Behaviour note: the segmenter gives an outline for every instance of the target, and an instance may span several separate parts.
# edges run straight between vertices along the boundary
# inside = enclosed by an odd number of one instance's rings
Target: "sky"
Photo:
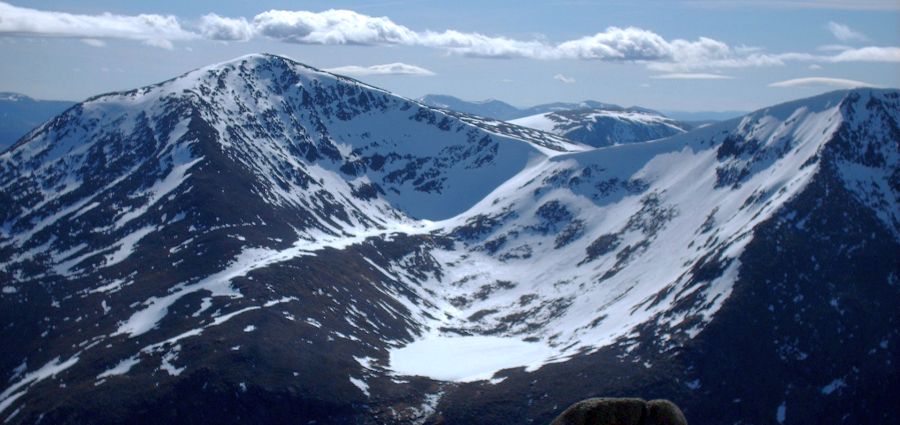
[[[98,0],[74,1],[26,0],[0,2],[0,91],[11,91],[42,99],[81,100],[94,95],[152,84],[209,64],[225,61],[245,54],[265,52],[283,55],[311,66],[354,77],[412,99],[428,94],[448,94],[467,100],[499,99],[521,107],[550,102],[591,100],[673,111],[747,111],[836,89],[859,86],[900,87],[900,0],[669,0],[437,1],[413,0],[305,1],[140,1]]]

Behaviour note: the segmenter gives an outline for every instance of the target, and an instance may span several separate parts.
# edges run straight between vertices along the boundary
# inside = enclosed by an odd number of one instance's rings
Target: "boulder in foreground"
[[[667,400],[655,400],[647,401],[637,398],[592,398],[575,403],[569,407],[553,421],[551,425],[687,425],[687,421],[679,408],[673,403]]]

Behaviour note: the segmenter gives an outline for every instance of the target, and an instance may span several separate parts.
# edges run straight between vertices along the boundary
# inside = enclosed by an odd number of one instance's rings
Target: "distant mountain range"
[[[558,102],[538,105],[527,108],[519,108],[499,100],[465,101],[449,95],[439,95],[429,94],[417,100],[432,107],[452,110],[505,121],[548,112],[576,109],[617,107],[617,105],[594,101],[587,101],[575,103]]]
[[[573,401],[600,395],[672,399],[694,424],[868,424],[896,422],[900,348],[900,91],[869,89],[843,90],[777,105],[730,120],[644,142],[620,143],[613,131],[599,149],[551,133],[465,112],[440,109],[276,55],[248,55],[142,88],[97,96],[67,109],[0,156],[0,419],[9,424],[279,423],[302,424],[547,424]],[[678,126],[650,110],[618,110],[632,126]],[[573,123],[597,123],[610,104],[579,105]]]
[[[625,108],[617,105],[594,101],[571,103],[558,102],[539,105],[530,108],[520,109],[501,101],[491,100],[476,102],[467,102],[451,96],[441,95],[428,95],[418,100],[424,104],[444,110],[491,118],[550,133],[593,147],[598,147],[647,141],[677,134],[692,128],[692,124],[678,122],[658,112],[646,108],[636,107]]]
[[[548,103],[526,108],[519,108],[499,100],[465,101],[449,95],[426,95],[419,100],[427,105],[499,120],[506,121],[547,113],[582,109],[613,110],[626,109],[617,105],[589,100],[575,103],[565,102]],[[71,101],[37,100],[18,93],[0,92],[0,150],[12,145],[28,132],[76,103]],[[689,127],[740,116],[743,112],[690,112],[668,111],[663,115],[680,122],[679,127]],[[630,107],[629,111],[656,115],[664,114],[646,108]],[[583,141],[584,137],[570,134],[565,136]],[[644,138],[638,141],[649,140]]]
[[[21,94],[5,92],[0,92],[0,151],[11,145],[24,136],[31,130],[56,115],[75,104],[75,102],[61,101],[36,100]]]
[[[448,95],[429,94],[417,99],[423,103],[432,107],[448,109],[505,121],[550,112],[590,108],[599,109],[622,108],[618,105],[590,100],[579,102],[559,102],[542,104],[526,108],[519,108],[499,100],[467,101]],[[651,109],[636,107],[631,107],[627,109],[663,115],[678,121],[690,123],[694,125],[735,118],[746,114],[746,112],[736,111],[706,111],[696,112],[674,111],[655,111]]]

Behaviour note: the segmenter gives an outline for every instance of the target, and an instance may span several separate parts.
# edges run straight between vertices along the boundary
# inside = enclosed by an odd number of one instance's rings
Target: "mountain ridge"
[[[462,112],[474,115],[505,121],[543,113],[585,108],[614,109],[622,108],[621,106],[592,100],[587,100],[575,103],[571,102],[552,102],[524,108],[517,107],[496,99],[491,99],[480,101],[467,101],[448,95],[438,95],[430,94],[416,99],[422,103],[434,107]],[[637,109],[644,109],[646,108],[631,107]],[[646,111],[656,112],[647,109]]]

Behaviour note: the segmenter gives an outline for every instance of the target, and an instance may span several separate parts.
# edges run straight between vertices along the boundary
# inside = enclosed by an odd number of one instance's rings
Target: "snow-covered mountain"
[[[573,401],[595,395],[633,395],[674,399],[691,419],[708,423],[868,423],[888,420],[900,380],[897,371],[900,225],[899,92],[865,89],[832,93],[758,111],[744,117],[660,140],[595,149],[540,131],[457,112],[441,110],[272,55],[252,55],[194,71],[151,87],[91,98],[42,126],[0,157],[0,339],[6,348],[0,355],[0,418],[10,423],[234,422],[319,423],[545,423]]]
[[[619,106],[590,100],[575,103],[569,102],[557,102],[537,105],[525,108],[519,108],[502,101],[494,99],[478,101],[466,101],[453,96],[428,94],[417,100],[431,107],[459,112],[504,121],[545,113],[588,108],[610,108]]]
[[[471,102],[445,95],[427,95],[418,100],[423,103],[451,114],[460,113],[510,122],[512,124],[553,134],[594,147],[598,147],[653,140],[685,132],[694,126],[674,120],[658,112],[646,108],[634,107],[625,108],[620,106],[593,101],[574,103],[559,102],[539,105],[523,109],[518,108],[498,100],[490,100]]]
[[[0,152],[27,134],[30,130],[63,111],[74,104],[74,102],[62,101],[56,101],[36,100],[22,94],[6,92],[0,92]]]
[[[647,141],[667,137],[687,131],[691,127],[653,111],[641,108],[625,108],[612,106],[573,109],[542,113],[513,120],[510,123],[555,134],[590,146],[599,147]]]

